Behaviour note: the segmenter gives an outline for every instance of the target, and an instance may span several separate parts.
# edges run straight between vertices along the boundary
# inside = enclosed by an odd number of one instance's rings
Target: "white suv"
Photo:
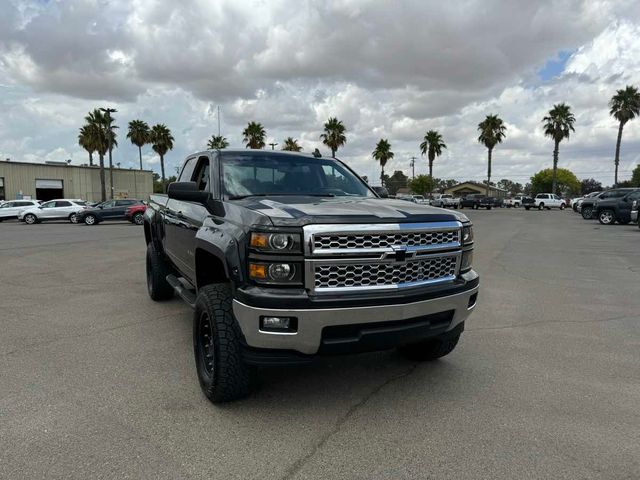
[[[536,195],[533,206],[538,208],[539,210],[555,208],[559,208],[560,210],[564,210],[566,206],[565,201],[556,195],[549,193],[541,193]]]
[[[0,205],[0,222],[4,220],[13,219],[17,219],[21,211],[25,210],[25,209],[39,206],[39,202],[35,200],[14,200],[5,202]]]
[[[19,220],[31,225],[42,221],[53,220],[67,219],[72,223],[77,223],[76,214],[86,206],[86,202],[79,199],[57,199],[43,203],[36,207],[27,208],[19,213],[18,218]]]

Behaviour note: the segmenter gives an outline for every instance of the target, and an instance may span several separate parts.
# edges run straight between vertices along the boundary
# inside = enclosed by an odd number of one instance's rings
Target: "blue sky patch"
[[[542,81],[547,81],[560,75],[564,70],[567,62],[570,57],[576,50],[561,50],[556,57],[548,59],[544,66],[536,73]]]

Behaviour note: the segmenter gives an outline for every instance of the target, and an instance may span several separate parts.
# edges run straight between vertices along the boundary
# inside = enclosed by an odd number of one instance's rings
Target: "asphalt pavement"
[[[570,212],[506,210],[466,211],[476,226],[475,269],[482,275],[479,302],[456,351],[441,361],[419,364],[405,360],[393,351],[323,359],[314,367],[262,370],[260,390],[248,399],[222,406],[211,405],[200,392],[193,362],[190,311],[180,300],[154,304],[145,291],[143,228],[125,223],[101,224],[94,227],[57,223],[30,226],[13,222],[0,222],[0,479],[65,478],[326,479],[640,479],[640,230],[635,226],[602,226]]]

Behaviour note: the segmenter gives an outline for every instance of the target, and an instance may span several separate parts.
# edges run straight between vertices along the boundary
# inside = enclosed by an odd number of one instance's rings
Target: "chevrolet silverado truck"
[[[168,186],[167,195],[153,195],[144,216],[147,286],[150,297],[157,302],[177,295],[193,308],[193,341],[197,378],[206,397],[214,403],[235,400],[251,393],[257,367],[307,364],[318,356],[344,354],[398,348],[402,354],[417,361],[438,359],[453,351],[464,329],[465,321],[476,305],[480,276],[472,269],[473,233],[471,222],[462,214],[400,200],[381,198],[345,164],[336,159],[298,153],[255,150],[209,150],[187,157],[176,182]]]

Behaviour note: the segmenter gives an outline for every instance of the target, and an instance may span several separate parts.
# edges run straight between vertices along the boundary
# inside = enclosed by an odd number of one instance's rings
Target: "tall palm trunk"
[[[429,176],[432,181],[433,178],[432,172],[433,170],[433,159],[429,158]]]
[[[104,156],[101,152],[100,154],[99,152],[100,175],[101,191],[101,200],[102,202],[106,201],[106,192],[104,164]]]
[[[333,148],[331,149],[332,153],[332,158],[336,159],[335,158],[335,156],[336,150]]]
[[[161,171],[162,183],[163,193],[166,193],[166,182],[165,175],[164,158],[162,154],[160,155]]]
[[[114,199],[114,192],[113,173],[112,152],[112,148],[109,148],[109,166],[110,186],[110,199]]]
[[[93,166],[93,152],[89,152],[90,166]]]
[[[140,170],[143,170],[142,160],[141,151],[141,146],[138,146],[139,150],[139,156],[140,166]]]
[[[381,186],[384,186],[384,165],[382,165],[381,168],[381,177],[380,175],[381,182]]]
[[[553,154],[553,163],[552,186],[552,194],[556,194],[557,184],[557,170],[559,150],[559,141],[555,139],[555,142]]]
[[[616,145],[615,157],[614,161],[615,167],[614,183],[614,187],[617,187],[618,181],[618,173],[621,141],[624,124],[625,123],[621,121],[619,124],[619,128]]]
[[[486,192],[486,196],[490,196],[490,184],[491,172],[492,152],[492,148],[488,148],[488,166],[487,181]]]

